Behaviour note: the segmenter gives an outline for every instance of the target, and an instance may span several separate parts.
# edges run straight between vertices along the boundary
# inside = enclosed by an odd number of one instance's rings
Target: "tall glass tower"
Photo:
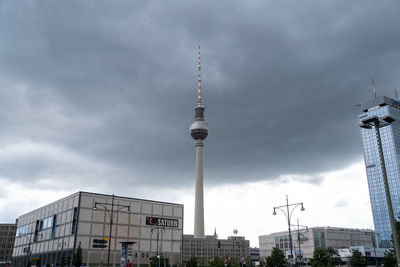
[[[396,120],[388,126],[379,129],[381,137],[383,152],[394,214],[397,221],[400,214],[400,102],[385,96],[381,96],[373,99],[361,106],[362,112],[358,117],[359,121],[367,117],[374,116],[382,117],[386,115],[393,117]],[[373,218],[379,246],[384,248],[393,247],[392,240],[392,235],[388,207],[386,200],[382,169],[379,157],[379,153],[377,139],[374,130],[361,128],[361,133],[363,145],[366,170],[370,196]]]

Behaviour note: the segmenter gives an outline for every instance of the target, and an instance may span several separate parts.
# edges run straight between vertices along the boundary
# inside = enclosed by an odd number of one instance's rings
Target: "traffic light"
[[[218,248],[221,248],[221,241],[219,241],[217,242]]]

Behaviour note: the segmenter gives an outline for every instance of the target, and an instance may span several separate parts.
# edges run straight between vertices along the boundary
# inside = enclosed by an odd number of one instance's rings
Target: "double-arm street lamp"
[[[128,215],[130,212],[130,206],[126,205],[122,205],[116,204],[114,202],[115,195],[113,193],[112,197],[112,201],[110,205],[110,203],[100,202],[95,202],[93,209],[95,211],[100,207],[105,210],[108,215],[110,219],[110,224],[108,246],[107,267],[111,266],[110,265],[110,253],[111,247],[112,229],[113,221],[115,214],[119,214],[119,211],[124,210]]]
[[[301,211],[303,211],[305,210],[303,204],[303,202],[297,203],[289,204],[288,200],[288,196],[286,194],[286,205],[284,205],[273,207],[273,215],[277,215],[276,210],[279,210],[283,212],[287,219],[288,226],[289,236],[290,258],[290,263],[292,266],[293,260],[292,262],[293,256],[293,242],[291,234],[291,224],[290,222],[291,216],[293,212],[297,207],[301,206]],[[286,212],[285,210],[284,208],[286,208]],[[288,208],[291,207],[291,209]]]
[[[25,263],[27,267],[28,265],[29,267],[30,260],[30,256],[32,252],[31,248],[32,244],[32,240],[34,243],[36,239],[35,238],[35,232],[31,232],[30,231],[29,236],[23,236],[28,243],[28,246],[26,247],[24,247],[23,251],[27,254]],[[42,234],[38,234],[37,236],[43,237],[42,236]],[[19,237],[18,235],[17,237]]]
[[[156,236],[157,243],[156,241],[157,249],[157,267],[160,267],[160,261],[159,244],[159,240],[160,234],[165,232],[165,227],[160,227],[158,226],[151,229],[151,233],[152,235],[154,233]],[[165,261],[165,258],[164,259]]]
[[[299,256],[296,255],[296,260],[298,257],[301,267],[303,264],[303,256],[301,250],[301,236],[304,235],[300,233],[301,230],[305,230],[308,231],[308,226],[300,225],[299,226],[299,221],[297,218],[297,225],[291,225],[296,228],[295,229],[297,233],[297,239],[299,251]]]
[[[374,128],[377,142],[383,178],[387,204],[389,213],[391,227],[396,258],[397,258],[398,266],[400,266],[400,257],[399,242],[399,238],[398,233],[396,227],[396,222],[394,218],[394,214],[392,204],[387,175],[382,145],[380,133],[380,128],[384,127],[389,125],[396,120],[390,116],[386,115],[382,117],[379,117],[374,115],[361,120],[362,123],[359,125],[361,128],[368,129]]]

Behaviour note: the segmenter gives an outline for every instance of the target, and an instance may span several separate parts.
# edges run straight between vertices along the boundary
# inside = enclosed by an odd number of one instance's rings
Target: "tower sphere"
[[[190,129],[190,133],[193,139],[194,138],[196,140],[201,139],[199,140],[204,140],[208,135],[209,131],[207,123],[204,121],[202,121],[198,120],[200,121],[195,121],[191,124]]]

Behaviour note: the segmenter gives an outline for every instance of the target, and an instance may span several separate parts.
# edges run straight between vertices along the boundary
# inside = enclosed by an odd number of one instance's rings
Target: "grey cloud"
[[[196,45],[202,44],[202,71],[206,117],[212,132],[205,142],[204,159],[206,185],[277,178],[282,175],[303,175],[311,178],[307,182],[319,184],[318,173],[339,168],[362,159],[360,138],[356,118],[358,111],[353,105],[367,100],[371,97],[370,78],[375,77],[379,94],[392,94],[392,89],[400,83],[398,62],[400,51],[398,4],[395,0],[383,4],[374,2],[321,1],[317,3],[213,1],[194,2],[159,1],[137,4],[131,1],[65,1],[1,1],[0,6],[0,34],[7,37],[0,43],[0,116],[4,130],[0,134],[0,146],[30,142],[58,147],[77,155],[80,160],[70,161],[37,153],[30,158],[4,156],[8,166],[0,169],[0,175],[13,180],[52,179],[58,181],[66,177],[88,187],[98,178],[103,186],[107,184],[107,177],[113,177],[113,181],[136,182],[145,185],[187,186],[194,183],[194,143],[187,131],[192,120],[196,94]],[[118,183],[109,186],[118,191]]]
[[[336,203],[337,208],[338,207],[347,207],[348,206],[348,202],[344,199],[342,199],[340,200]]]

